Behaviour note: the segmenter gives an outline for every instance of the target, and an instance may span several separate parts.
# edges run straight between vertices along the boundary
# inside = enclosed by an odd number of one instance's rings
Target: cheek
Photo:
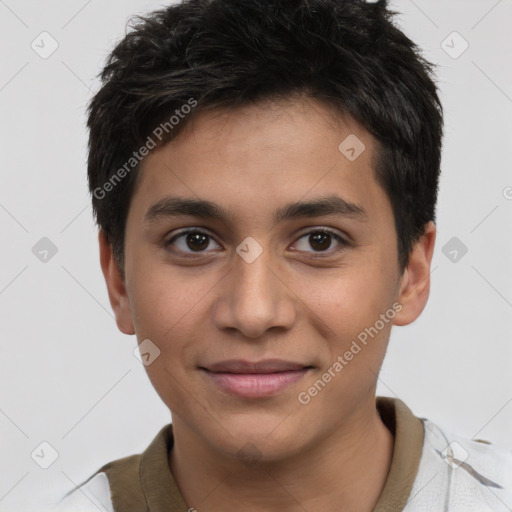
[[[381,272],[377,266],[367,264],[358,269],[349,269],[318,279],[309,279],[307,285],[303,285],[298,294],[307,306],[305,313],[316,326],[317,331],[327,342],[325,346],[330,354],[322,361],[328,365],[351,349],[355,356],[348,355],[351,359],[350,367],[358,367],[364,365],[377,369],[385,353],[394,314],[389,274]],[[389,315],[382,320],[380,315],[385,315]]]
[[[151,332],[154,336],[163,340],[174,331],[181,330],[197,315],[200,308],[201,300],[213,286],[207,274],[201,275],[195,275],[191,272],[180,272],[174,271],[171,265],[159,264],[148,258],[148,263],[138,267],[134,273],[130,288],[130,299],[137,335],[146,336]]]
[[[179,289],[170,285],[166,279],[158,278],[153,274],[139,273],[139,277],[133,284],[131,299],[132,312],[138,343],[149,343],[144,340],[150,340],[149,345],[158,356],[149,365],[145,365],[145,369],[154,387],[164,402],[168,402],[169,397],[162,395],[167,393],[168,388],[175,389],[183,377],[184,352],[187,346],[186,340],[190,334],[187,327],[187,314],[191,309],[189,302],[194,299],[190,297],[186,300],[180,296]]]
[[[341,272],[336,276],[330,275],[325,278],[308,280],[307,285],[303,286],[299,295],[305,303],[323,323],[326,331],[332,330],[336,332],[350,332],[355,328],[365,326],[369,320],[375,321],[392,303],[390,291],[390,285],[382,272],[372,273],[370,266],[360,271],[349,270],[345,273]]]
[[[197,318],[201,313],[201,299],[211,287],[204,287],[199,278],[191,285],[191,280],[169,273],[165,268],[156,266],[152,269],[136,273],[138,277],[133,281],[131,292],[131,305],[138,342],[148,339],[158,348],[159,354],[152,363],[144,367],[153,386],[164,403],[173,411],[185,411],[193,393],[189,387],[187,372],[193,369],[197,349],[191,341],[199,337],[204,338],[199,331],[203,323]]]

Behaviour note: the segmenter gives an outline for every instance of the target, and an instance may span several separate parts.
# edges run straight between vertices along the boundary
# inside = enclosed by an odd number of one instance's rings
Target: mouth
[[[212,364],[205,367],[199,367],[203,374],[221,390],[229,394],[247,398],[259,398],[274,395],[300,380],[311,370],[313,366],[294,362],[275,359],[270,359],[258,362],[251,362],[243,360],[230,360]]]

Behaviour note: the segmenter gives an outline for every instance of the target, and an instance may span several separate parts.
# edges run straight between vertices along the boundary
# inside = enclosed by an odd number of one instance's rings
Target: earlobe
[[[126,290],[125,283],[114,257],[110,243],[108,242],[106,233],[101,228],[98,235],[100,254],[100,263],[106,284],[110,303],[115,315],[116,323],[120,331],[129,335],[135,334],[129,299]]]
[[[430,284],[431,262],[435,243],[436,233],[434,222],[430,222],[426,225],[424,233],[416,243],[411,252],[408,265],[402,276],[397,300],[402,305],[402,309],[394,318],[393,324],[398,326],[410,324],[417,319],[425,307],[429,296],[430,288]]]

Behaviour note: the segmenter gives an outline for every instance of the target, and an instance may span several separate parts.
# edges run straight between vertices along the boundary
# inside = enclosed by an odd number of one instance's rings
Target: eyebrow
[[[308,201],[291,203],[278,208],[274,213],[274,222],[278,223],[285,220],[301,218],[327,216],[329,215],[354,219],[360,221],[366,221],[368,217],[367,213],[361,206],[334,195]],[[192,216],[207,219],[213,219],[225,221],[234,219],[232,213],[216,203],[206,200],[182,197],[174,197],[170,196],[162,199],[147,209],[144,222],[149,223],[163,219],[184,216]]]

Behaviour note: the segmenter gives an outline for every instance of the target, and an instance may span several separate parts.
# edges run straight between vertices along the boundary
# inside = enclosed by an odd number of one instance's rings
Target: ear
[[[111,244],[108,242],[106,234],[101,228],[99,232],[100,263],[107,287],[110,303],[114,312],[117,326],[122,333],[130,335],[135,334],[130,305],[124,281],[113,255]]]
[[[434,222],[429,222],[426,226],[423,234],[415,244],[411,252],[408,265],[404,271],[401,280],[398,297],[397,301],[402,305],[402,309],[397,313],[394,319],[393,324],[398,326],[410,324],[417,319],[425,307],[429,296],[430,288],[430,270],[436,235],[436,228]]]

